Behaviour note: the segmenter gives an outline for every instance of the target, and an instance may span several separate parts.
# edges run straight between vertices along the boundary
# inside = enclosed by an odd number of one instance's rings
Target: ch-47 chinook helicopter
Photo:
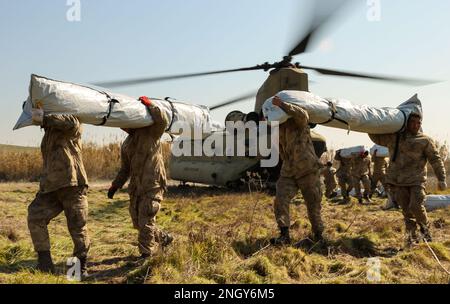
[[[116,87],[196,77],[237,72],[261,70],[269,72],[269,76],[257,92],[252,93],[209,107],[211,111],[239,102],[256,97],[254,111],[246,114],[239,111],[233,111],[227,115],[226,121],[231,120],[258,120],[262,113],[262,105],[269,98],[284,90],[309,91],[309,85],[308,74],[303,70],[312,70],[323,75],[339,76],[389,81],[414,85],[429,84],[430,81],[407,78],[357,73],[314,67],[292,62],[293,56],[299,55],[306,52],[311,39],[330,18],[336,7],[329,7],[330,14],[322,14],[321,17],[316,17],[311,24],[309,32],[284,56],[282,60],[271,64],[267,62],[263,64],[254,66],[234,69],[156,77],[96,83],[96,85],[107,87]],[[184,183],[189,182],[236,188],[249,176],[254,176],[256,172],[263,183],[270,186],[278,179],[281,162],[275,168],[260,168],[260,158],[245,156],[182,156],[176,157],[172,155],[169,167],[171,179]],[[325,137],[311,130],[312,139],[317,156],[319,157],[327,150]],[[208,136],[224,140],[229,133],[225,130],[214,132]],[[192,139],[191,144],[195,144]]]

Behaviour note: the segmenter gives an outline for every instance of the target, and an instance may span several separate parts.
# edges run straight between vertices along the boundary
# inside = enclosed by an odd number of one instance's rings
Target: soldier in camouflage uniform
[[[324,178],[324,182],[326,191],[325,192],[325,197],[329,198],[333,198],[337,195],[336,188],[337,184],[336,175],[336,169],[332,167],[333,163],[329,161],[326,165],[321,171],[321,175],[322,174]]]
[[[345,158],[340,155],[341,150],[336,150],[335,160],[340,162],[340,166],[336,173],[338,180],[339,188],[340,186],[342,196],[344,200],[344,205],[350,202],[349,194],[353,187],[352,178],[351,179],[352,158]]]
[[[386,192],[388,191],[386,187],[385,180],[386,172],[388,165],[387,159],[388,158],[384,157],[377,156],[377,150],[375,150],[374,153],[372,160],[373,164],[373,173],[371,183],[371,194],[375,193],[376,190],[379,182],[380,183],[382,184]]]
[[[159,229],[156,225],[156,216],[160,208],[161,202],[164,194],[167,189],[166,184],[167,180],[161,144],[161,137],[168,126],[168,120],[165,114],[157,106],[153,106],[150,100],[146,99],[143,103],[148,106],[154,122],[152,126],[136,129],[127,129],[128,136],[122,145],[121,152],[121,167],[108,192],[108,197],[112,199],[116,191],[124,186],[124,185],[130,177],[128,189],[130,200],[129,210],[134,228],[138,230],[138,246],[141,256],[144,258],[150,257],[157,249],[159,244],[165,246],[171,243],[173,239],[171,235]]]
[[[272,244],[278,245],[289,244],[290,240],[289,230],[290,226],[290,202],[300,189],[307,207],[308,216],[312,226],[313,237],[304,241],[321,241],[324,227],[321,217],[321,204],[322,196],[320,178],[320,172],[321,165],[319,160],[315,153],[310,133],[310,129],[308,123],[309,117],[307,112],[297,105],[282,102],[277,96],[273,100],[273,104],[279,107],[291,116],[286,122],[280,125],[279,138],[280,155],[283,162],[279,178],[276,185],[276,197],[274,203],[274,208],[276,220],[280,231],[280,237],[271,240]]]
[[[364,190],[364,200],[370,203],[370,197],[369,199],[371,185],[369,175],[370,177],[370,168],[371,162],[369,152],[365,151],[359,155],[354,156],[352,159],[352,167],[351,172],[353,184],[359,204],[363,204],[363,195],[361,192],[361,183],[363,184]]]
[[[409,116],[406,131],[396,134],[374,135],[369,135],[372,140],[377,144],[388,147],[392,157],[387,172],[386,183],[390,185],[394,197],[397,203],[401,206],[405,221],[406,231],[406,245],[409,246],[418,240],[416,232],[417,226],[419,226],[422,236],[427,241],[432,241],[429,222],[424,204],[425,198],[425,188],[427,177],[427,163],[429,161],[438,179],[438,186],[441,191],[447,188],[445,168],[436,146],[432,139],[421,132],[422,115],[418,111]]]
[[[80,260],[82,277],[87,277],[87,256],[90,245],[87,229],[88,205],[87,196],[88,182],[82,159],[81,134],[81,125],[77,117],[70,115],[45,115],[41,109],[33,109],[32,114],[34,123],[42,126],[45,132],[41,145],[41,149],[43,160],[43,170],[40,182],[40,188],[35,198],[28,208],[28,225],[35,250],[38,254],[38,271],[55,273],[54,265],[51,257],[49,235],[47,226],[51,220],[64,211],[67,221],[68,228],[74,244],[74,250],[73,255]]]

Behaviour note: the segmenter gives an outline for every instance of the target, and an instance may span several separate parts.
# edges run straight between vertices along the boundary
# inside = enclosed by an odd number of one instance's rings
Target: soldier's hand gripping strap
[[[149,107],[153,104],[152,103],[151,99],[146,96],[141,96],[139,99],[140,102],[141,100],[141,103],[147,107]]]
[[[113,109],[113,107],[115,103],[119,103],[119,101],[115,99],[111,98],[111,96],[105,92],[101,92],[107,97],[108,101],[108,106],[107,115],[103,117],[103,118],[102,122],[97,126],[101,126],[105,125],[111,114]]]

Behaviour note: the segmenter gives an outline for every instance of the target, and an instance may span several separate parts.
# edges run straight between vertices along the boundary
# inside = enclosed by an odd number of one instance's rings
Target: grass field
[[[328,244],[307,250],[290,247],[266,247],[269,238],[276,235],[276,225],[273,216],[271,196],[265,193],[253,192],[234,192],[204,187],[171,187],[167,195],[157,220],[159,225],[175,235],[174,244],[160,252],[152,259],[144,262],[139,260],[136,245],[136,233],[132,228],[128,212],[128,195],[124,192],[119,193],[114,200],[105,199],[108,183],[95,183],[89,190],[90,213],[89,230],[92,241],[89,266],[92,277],[88,283],[371,283],[367,278],[368,258],[379,257],[381,264],[381,283],[449,283],[450,278],[438,264],[424,243],[409,250],[401,250],[403,243],[403,223],[400,211],[381,211],[384,201],[376,200],[372,206],[360,206],[354,202],[347,206],[324,200],[323,213]],[[67,258],[71,256],[72,244],[66,226],[65,218],[61,215],[49,224],[53,256],[61,275],[44,275],[33,271],[36,261],[26,224],[27,207],[37,191],[37,183],[0,184],[0,283],[69,283],[65,278]],[[430,245],[445,268],[450,269],[450,208],[430,213],[435,242]],[[302,201],[299,197],[292,205],[292,233],[295,241],[307,236],[310,227]]]

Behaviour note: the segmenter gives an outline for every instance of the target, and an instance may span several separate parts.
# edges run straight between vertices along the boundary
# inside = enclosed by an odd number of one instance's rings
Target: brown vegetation
[[[41,151],[37,148],[26,148],[10,146],[0,146],[0,182],[11,182],[28,181],[33,182],[38,181],[41,173],[42,163]],[[99,145],[92,143],[83,144],[83,160],[88,176],[91,180],[108,180],[114,178],[120,166],[120,143],[116,142],[105,145]],[[164,143],[163,150],[167,160],[169,155],[170,149],[169,144]]]

